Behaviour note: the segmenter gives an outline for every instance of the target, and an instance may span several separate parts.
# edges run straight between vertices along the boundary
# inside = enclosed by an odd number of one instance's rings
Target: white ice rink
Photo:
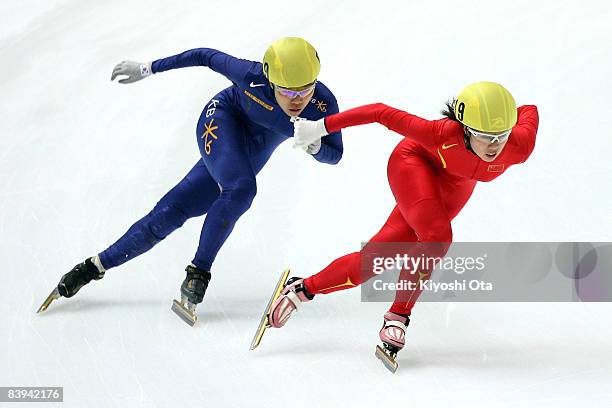
[[[196,247],[203,218],[193,219],[150,252],[108,273],[105,278],[86,287],[74,299],[56,301],[43,316],[34,312],[60,278],[69,268],[112,243],[189,170],[198,158],[194,126],[206,101],[230,82],[204,67],[166,72],[129,86],[110,82],[111,69],[122,60],[150,61],[196,47],[216,48],[243,58],[259,60],[270,41],[287,34],[305,37],[316,46],[323,63],[320,78],[334,91],[342,109],[380,101],[428,118],[436,118],[445,101],[476,80],[495,80],[509,88],[519,104],[537,104],[541,115],[536,149],[526,164],[514,167],[492,184],[479,184],[472,199],[453,224],[456,241],[612,241],[612,104],[612,7],[608,1],[388,1],[303,2],[3,0],[0,6],[0,386],[64,386],[64,407],[539,407],[612,406],[612,305],[578,303],[418,304],[395,375],[390,374],[373,356],[385,304],[360,303],[359,289],[320,297],[306,306],[280,331],[268,331],[259,349],[249,353],[250,340],[278,275],[288,265],[301,277],[314,273],[339,256],[357,249],[383,224],[394,203],[386,179],[386,161],[401,137],[376,124],[344,131],[345,154],[339,166],[322,165],[284,142],[258,177],[258,196],[218,256],[197,327],[189,328],[169,310]]]

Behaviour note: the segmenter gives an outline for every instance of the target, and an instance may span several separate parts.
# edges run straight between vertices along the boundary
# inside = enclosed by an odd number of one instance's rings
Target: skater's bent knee
[[[426,248],[429,253],[434,256],[444,256],[449,248],[453,238],[452,229],[450,223],[446,221],[437,223],[433,223],[429,226],[428,230],[421,234],[419,234],[419,241],[425,244]]]
[[[228,190],[228,194],[230,199],[237,210],[244,212],[250,208],[253,200],[256,195],[257,191],[256,181],[253,179],[240,179]]]
[[[148,225],[151,232],[157,239],[162,240],[172,232],[183,225],[188,218],[183,211],[176,207],[171,205],[168,205],[163,207],[155,209],[152,213]]]

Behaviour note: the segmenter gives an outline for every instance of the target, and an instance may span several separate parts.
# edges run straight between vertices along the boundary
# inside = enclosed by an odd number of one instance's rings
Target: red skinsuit
[[[463,125],[447,118],[430,121],[377,102],[326,117],[325,124],[328,132],[332,133],[347,127],[377,122],[406,137],[394,149],[388,163],[388,180],[397,204],[382,228],[369,242],[428,242],[445,243],[437,250],[431,250],[426,256],[444,256],[452,240],[451,221],[465,205],[472,193],[477,181],[490,181],[498,177],[512,165],[524,162],[533,151],[539,119],[536,106],[523,106],[518,108],[518,120],[501,154],[492,162],[485,162],[467,148],[464,141]],[[306,289],[313,294],[328,293],[356,286],[372,277],[373,273],[361,269],[361,251],[339,257],[323,270],[305,280]],[[400,296],[399,291],[390,311],[409,315],[419,293]],[[420,275],[413,274],[408,277],[404,274],[400,278],[416,281]]]

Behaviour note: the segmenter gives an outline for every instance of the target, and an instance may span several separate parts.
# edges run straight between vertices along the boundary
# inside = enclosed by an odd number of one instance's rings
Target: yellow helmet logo
[[[517,118],[517,110],[515,101],[511,93],[498,83],[482,81],[467,86],[461,92],[457,98],[454,108],[456,118],[464,125],[479,131],[486,132],[502,132],[510,129],[516,124]]]
[[[286,37],[278,40],[271,44],[265,53],[263,60],[263,72],[270,82],[279,86],[286,88],[295,88],[304,86],[313,83],[317,78],[320,71],[320,63],[318,55],[314,47],[304,39],[296,37]]]

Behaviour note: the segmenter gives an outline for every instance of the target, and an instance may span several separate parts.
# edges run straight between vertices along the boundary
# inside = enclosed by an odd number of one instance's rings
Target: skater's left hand
[[[152,74],[151,67],[151,63],[142,63],[131,61],[122,61],[121,63],[117,64],[113,70],[111,77],[111,82],[118,76],[126,76],[126,78],[120,79],[118,82],[122,84],[127,84],[135,82],[140,80]]]
[[[294,121],[294,147],[298,147],[307,148],[318,141],[320,145],[320,138],[328,134],[325,125],[324,118],[314,121],[303,119],[298,119]]]

